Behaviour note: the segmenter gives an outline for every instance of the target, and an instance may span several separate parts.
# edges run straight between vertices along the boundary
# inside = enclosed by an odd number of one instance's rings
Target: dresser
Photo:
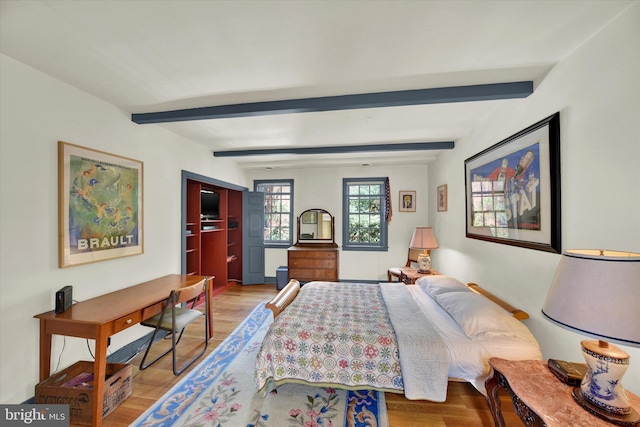
[[[288,278],[297,280],[301,282],[316,281],[338,281],[339,267],[339,248],[334,244],[328,244],[318,243],[316,244],[308,244],[303,246],[297,245],[289,247],[288,252]]]

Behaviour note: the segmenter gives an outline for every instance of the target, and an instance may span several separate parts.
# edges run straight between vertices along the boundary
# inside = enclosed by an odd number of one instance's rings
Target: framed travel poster
[[[143,253],[143,163],[136,160],[59,141],[58,146],[58,194],[59,216],[59,267],[61,268]]]
[[[465,160],[466,220],[466,237],[557,253],[561,253],[560,212],[560,142],[559,113],[557,113]]]

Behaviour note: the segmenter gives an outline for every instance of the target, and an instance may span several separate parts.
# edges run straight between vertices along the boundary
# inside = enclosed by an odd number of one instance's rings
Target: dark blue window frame
[[[373,178],[343,178],[343,223],[342,230],[343,234],[342,245],[342,250],[353,251],[388,251],[388,225],[385,219],[386,177],[375,177]],[[351,241],[350,236],[353,234],[363,235],[371,237],[371,231],[375,232],[374,227],[379,223],[379,241],[363,241],[369,239],[363,239],[359,238],[359,241]],[[355,186],[368,186],[379,186],[378,191],[370,192],[350,191]],[[360,221],[356,221],[360,226],[351,227],[354,223],[349,221],[352,216],[361,216],[367,222],[371,230],[367,231],[367,224],[363,227]],[[363,205],[374,206],[374,212],[369,211],[363,212],[362,209],[353,209],[354,205]],[[369,225],[374,224],[373,230]],[[364,230],[364,234],[359,232]]]
[[[266,223],[268,214],[273,214],[282,216],[288,214],[289,234],[288,239],[278,240],[267,240],[265,237],[264,244],[265,248],[288,248],[293,244],[294,224],[293,212],[294,212],[294,179],[273,179],[271,180],[254,180],[254,191],[261,191],[260,187],[284,185],[289,187],[290,191],[289,192],[269,193],[265,192],[265,230],[269,227]],[[281,210],[267,212],[267,207],[269,204],[268,197],[275,196],[280,199],[288,197],[289,203],[289,213]]]

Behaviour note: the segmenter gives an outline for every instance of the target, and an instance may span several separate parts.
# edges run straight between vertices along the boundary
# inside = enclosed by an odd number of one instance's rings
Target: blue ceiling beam
[[[444,103],[495,100],[521,98],[525,98],[533,93],[533,81],[528,81],[515,82],[409,90],[308,98],[224,105],[159,112],[132,114],[132,121],[139,124],[143,124],[244,117],[267,115],[300,113],[400,106],[405,106]]]
[[[313,147],[297,147],[283,148],[261,149],[239,150],[217,151],[213,152],[214,157],[237,157],[263,155],[284,154],[311,155],[309,154],[339,154],[359,152],[396,151],[417,151],[454,149],[454,141],[442,141],[440,142],[400,143],[365,145],[339,146]]]

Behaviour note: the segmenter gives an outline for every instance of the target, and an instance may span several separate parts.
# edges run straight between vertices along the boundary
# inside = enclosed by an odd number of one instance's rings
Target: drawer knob
[[[132,319],[127,319],[126,324],[131,324],[132,323]]]

